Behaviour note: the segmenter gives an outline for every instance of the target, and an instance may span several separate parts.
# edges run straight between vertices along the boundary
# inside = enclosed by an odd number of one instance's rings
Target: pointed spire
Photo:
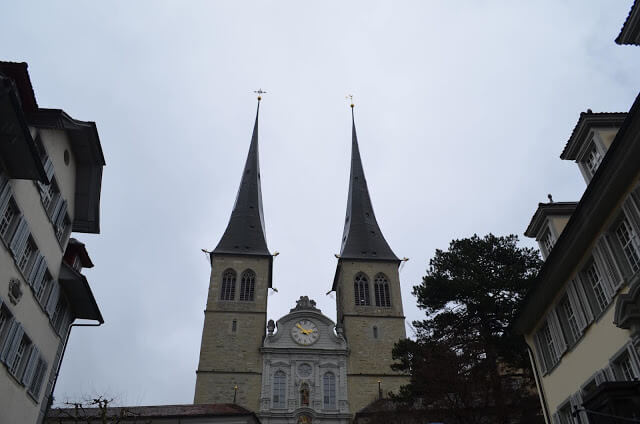
[[[353,104],[351,104],[352,114],[352,142],[351,167],[349,189],[345,223],[340,258],[345,259],[357,259],[395,261],[399,260],[387,243],[379,227],[375,217],[365,177],[359,150],[354,117]]]
[[[212,253],[217,254],[234,254],[270,256],[266,241],[262,203],[258,147],[258,121],[260,102],[261,98],[259,96],[255,122],[252,137],[248,154],[234,206],[228,225],[219,243]]]

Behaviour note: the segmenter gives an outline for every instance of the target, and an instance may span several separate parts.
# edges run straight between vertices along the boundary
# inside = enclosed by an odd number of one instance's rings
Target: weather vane
[[[262,98],[262,94],[266,94],[267,92],[262,90],[261,88],[253,92],[259,95],[258,96],[257,98],[259,102]]]
[[[345,98],[350,100],[350,107],[353,108],[354,106],[353,100],[353,96],[354,95],[350,94],[345,97]]]

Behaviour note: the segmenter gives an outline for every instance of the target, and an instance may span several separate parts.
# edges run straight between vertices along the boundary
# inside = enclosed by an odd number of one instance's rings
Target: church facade
[[[290,312],[275,323],[272,319],[267,323],[267,291],[272,287],[273,257],[267,247],[262,205],[258,147],[258,116],[260,101],[258,97],[258,109],[246,163],[229,223],[219,243],[210,254],[211,274],[196,382],[194,403],[236,403],[257,413],[263,423],[348,423],[355,414],[385,393],[394,392],[409,381],[408,376],[391,371],[393,344],[406,337],[398,268],[401,262],[388,245],[376,221],[363,169],[354,121],[352,128],[351,168],[346,216],[341,249],[331,290],[336,292],[337,323],[323,315],[305,295]]]

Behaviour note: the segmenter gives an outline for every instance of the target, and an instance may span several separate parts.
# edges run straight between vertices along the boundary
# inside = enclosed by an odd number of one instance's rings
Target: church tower
[[[352,104],[352,145],[350,178],[346,216],[341,249],[332,289],[337,293],[337,322],[342,328],[350,350],[347,375],[350,409],[354,414],[378,398],[380,389],[384,395],[391,391],[396,392],[401,385],[408,384],[408,376],[391,371],[393,345],[399,340],[406,337],[398,268],[401,262],[388,245],[376,221],[362,165],[353,115]]]
[[[258,119],[260,100],[258,96],[258,109],[248,154],[233,210],[227,227],[218,245],[210,254],[211,268],[210,284],[204,322],[195,392],[194,403],[236,403],[254,411],[259,410],[262,372],[262,360],[260,351],[266,332],[267,293],[272,283],[272,266],[273,258],[267,247],[262,205],[258,147]]]

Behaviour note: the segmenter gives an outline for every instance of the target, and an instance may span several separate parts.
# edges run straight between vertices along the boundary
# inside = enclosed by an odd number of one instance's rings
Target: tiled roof
[[[618,44],[624,44],[640,46],[640,6],[638,0],[635,0],[624,23],[618,36],[615,41]]]
[[[166,405],[144,406],[120,407],[111,407],[107,408],[109,416],[119,416],[123,412],[127,415],[143,418],[187,417],[235,416],[248,415],[254,415],[251,411],[235,404],[191,404],[189,405]],[[50,411],[48,417],[51,421],[57,419],[75,417],[76,412],[74,408],[55,408]],[[102,411],[98,408],[83,408],[81,417],[97,417]]]
[[[557,215],[570,216],[577,206],[577,202],[554,202],[550,203],[539,203],[538,208],[532,218],[524,234],[525,236],[534,238],[536,237],[545,218],[551,215]]]
[[[621,126],[627,116],[627,112],[598,112],[594,113],[589,108],[586,112],[581,112],[578,120],[560,156],[561,159],[567,159],[574,160],[581,141],[592,127],[617,127]]]

